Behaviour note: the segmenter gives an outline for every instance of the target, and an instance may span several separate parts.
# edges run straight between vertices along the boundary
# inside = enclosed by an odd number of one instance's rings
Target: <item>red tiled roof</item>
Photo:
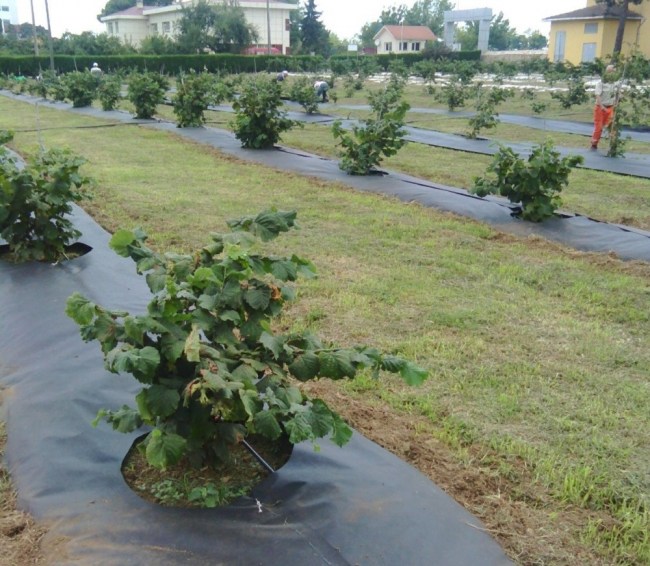
[[[431,30],[431,29],[425,26],[412,26],[390,25],[384,25],[381,29],[375,36],[376,37],[385,29],[395,38],[409,41],[414,40],[424,41],[429,40],[436,40],[436,35]]]

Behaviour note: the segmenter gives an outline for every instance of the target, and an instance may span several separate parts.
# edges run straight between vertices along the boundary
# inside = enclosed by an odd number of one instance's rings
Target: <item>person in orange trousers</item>
[[[597,83],[595,88],[596,102],[594,109],[594,130],[591,139],[591,150],[597,150],[603,129],[612,123],[616,106],[618,102],[619,84],[615,82],[615,75],[616,69],[614,65],[607,65],[602,79]]]

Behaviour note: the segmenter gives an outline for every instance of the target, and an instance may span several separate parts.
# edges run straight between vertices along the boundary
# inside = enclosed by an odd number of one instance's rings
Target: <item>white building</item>
[[[142,0],[138,0],[135,7],[103,17],[101,20],[106,26],[107,35],[119,38],[123,43],[127,43],[137,47],[146,37],[159,34],[172,38],[178,33],[178,25],[182,17],[183,6],[189,6],[193,0],[177,0],[171,5],[162,7],[152,6],[145,6]],[[287,54],[290,49],[290,12],[298,8],[296,4],[290,4],[277,0],[270,0],[269,7],[271,39],[270,44],[283,54]],[[267,0],[239,0],[238,2],[244,13],[247,22],[256,28],[258,35],[258,45],[261,47],[269,45],[267,29]],[[219,3],[225,0],[208,0],[212,3]]]
[[[423,26],[384,25],[374,37],[375,44],[377,47],[377,54],[419,52],[425,48],[427,41],[435,41],[436,37],[429,27]]]
[[[17,6],[17,0],[0,0],[0,32],[5,33],[8,29],[8,25],[19,25]]]

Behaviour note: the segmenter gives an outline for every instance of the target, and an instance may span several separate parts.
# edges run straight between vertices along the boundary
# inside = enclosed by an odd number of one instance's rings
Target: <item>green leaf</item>
[[[152,347],[148,346],[141,349],[133,348],[127,349],[117,348],[112,350],[106,357],[107,366],[110,371],[117,373],[131,373],[137,379],[146,383],[150,382],[154,374],[160,363],[159,351]]]
[[[321,438],[327,435],[332,430],[333,424],[333,419],[332,412],[326,404],[321,399],[314,399],[309,411],[307,412],[313,433],[316,438]]]
[[[135,235],[132,231],[121,229],[114,233],[114,234],[110,240],[109,245],[117,254],[123,257],[129,257],[130,253],[129,248],[136,240]]]
[[[91,323],[95,315],[96,305],[84,297],[80,293],[75,292],[67,299],[65,313],[79,325],[87,325]]]
[[[285,429],[289,435],[289,439],[292,444],[297,444],[306,440],[312,439],[314,438],[308,416],[307,416],[305,412],[299,412],[284,422]]]
[[[177,434],[165,432],[155,428],[149,435],[146,442],[146,457],[149,464],[157,468],[164,470],[169,466],[178,462],[184,453],[186,445],[186,440]]]
[[[356,373],[356,369],[351,361],[352,352],[345,350],[339,350],[332,352],[322,352],[318,355],[320,363],[320,376],[335,379],[340,379],[344,377],[348,377],[353,378]]]
[[[143,400],[138,405],[142,414],[142,405],[146,406],[148,416],[143,415],[143,417],[152,420],[158,418],[165,418],[175,413],[178,408],[180,400],[180,394],[175,390],[162,385],[155,384],[148,388],[142,390],[137,398]]]
[[[288,366],[288,368],[292,375],[301,381],[307,381],[318,376],[320,369],[320,364],[319,357],[313,352],[308,351],[295,359],[293,363]]]
[[[115,412],[102,410],[98,412],[97,418],[93,422],[93,426],[95,426],[99,420],[103,419],[108,423],[112,425],[113,429],[119,432],[126,433],[132,432],[138,428],[143,424],[139,413],[126,405],[123,405],[121,409]]]
[[[331,438],[333,442],[339,446],[342,446],[349,442],[349,441],[352,436],[353,432],[349,425],[342,420],[339,415],[333,412],[333,430]]]
[[[265,348],[271,351],[276,359],[277,359],[279,355],[282,350],[284,344],[284,340],[280,337],[276,337],[266,332],[262,332],[259,341]]]
[[[239,396],[247,415],[250,417],[253,417],[257,414],[263,409],[263,405],[258,396],[257,392],[254,390],[239,390]]]
[[[257,288],[259,287],[251,287],[244,294],[244,299],[253,309],[261,311],[265,310],[269,305],[271,298],[271,289],[267,287]]]
[[[184,352],[186,357],[189,362],[200,362],[200,329],[196,324],[192,324],[192,329],[185,342],[184,348]]]
[[[232,376],[236,379],[243,382],[253,382],[258,379],[258,372],[249,365],[244,363],[239,365],[236,369],[231,372]]]
[[[136,402],[138,407],[138,411],[145,423],[150,424],[154,424],[154,416],[149,407],[147,400],[146,390],[144,388],[136,397]]]
[[[256,432],[272,440],[279,438],[282,433],[282,430],[275,416],[269,411],[263,411],[257,413],[254,417],[253,421]]]
[[[382,358],[381,369],[392,373],[396,373],[401,372],[402,368],[405,366],[406,362],[403,358],[397,356],[387,355]]]
[[[404,365],[400,370],[400,375],[408,385],[413,386],[419,386],[426,380],[428,376],[428,372],[424,369],[412,363],[407,361]]]
[[[146,281],[148,286],[152,293],[157,293],[165,289],[166,284],[167,280],[167,273],[164,268],[161,267],[156,269],[152,272],[146,275]]]

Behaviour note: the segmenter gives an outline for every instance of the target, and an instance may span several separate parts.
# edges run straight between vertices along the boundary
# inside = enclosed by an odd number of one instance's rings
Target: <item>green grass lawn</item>
[[[650,323],[650,265],[577,252],[538,238],[516,238],[485,225],[434,210],[243,162],[170,134],[131,126],[97,129],[75,129],[71,126],[100,125],[101,121],[41,108],[38,119],[42,133],[20,131],[37,123],[33,106],[0,98],[3,126],[18,131],[12,146],[24,153],[35,152],[40,141],[48,147],[69,147],[89,159],[85,171],[96,179],[95,198],[86,208],[109,230],[144,226],[158,249],[188,250],[207,241],[209,232],[225,229],[225,220],[272,206],[297,210],[302,230],[271,244],[278,253],[296,253],[314,261],[320,278],[299,284],[299,300],[279,324],[286,328],[308,328],[341,345],[368,343],[406,356],[429,369],[432,375],[424,387],[413,389],[388,376],[377,383],[366,377],[354,383],[321,384],[321,393],[358,428],[421,468],[479,516],[517,562],[524,564],[645,564],[650,562]],[[648,224],[648,202],[640,213],[649,182],[594,172],[576,172],[566,198],[575,193],[575,204],[598,211],[613,209]],[[438,181],[463,186],[462,179],[482,172],[488,158],[413,145],[385,165],[427,172]],[[333,145],[324,141],[327,130],[307,129],[285,136],[286,145]],[[446,458],[445,469],[431,464],[434,458]],[[612,202],[600,202],[611,191]],[[592,185],[603,187],[600,196]]]

